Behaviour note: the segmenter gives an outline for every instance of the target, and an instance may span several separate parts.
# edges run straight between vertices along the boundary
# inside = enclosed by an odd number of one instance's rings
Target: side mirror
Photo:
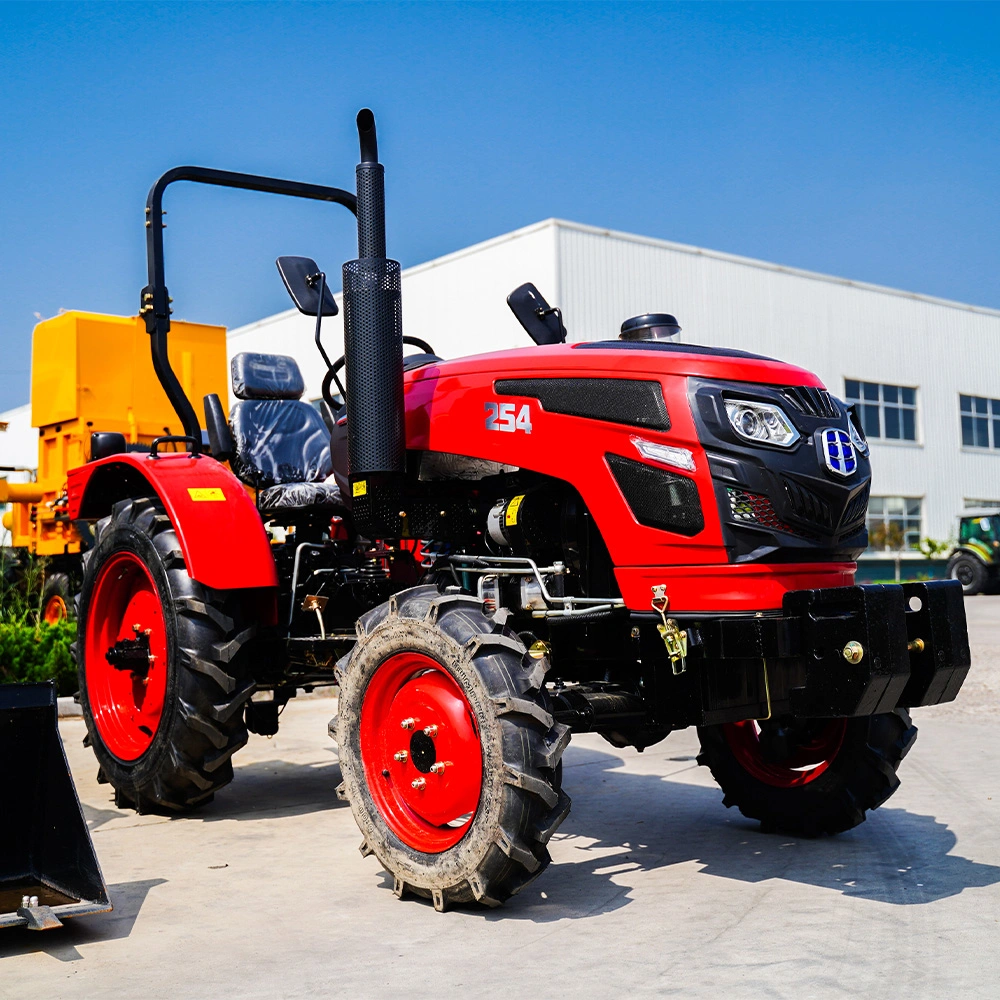
[[[338,314],[338,308],[334,297],[326,283],[325,276],[316,263],[311,258],[292,256],[283,256],[276,259],[276,264],[286,289],[299,311],[306,315],[334,316]],[[322,310],[319,309],[322,294]]]
[[[562,343],[566,340],[567,332],[563,324],[560,309],[550,306],[532,283],[528,282],[520,286],[510,293],[506,300],[509,307],[519,322],[536,344],[543,345]]]

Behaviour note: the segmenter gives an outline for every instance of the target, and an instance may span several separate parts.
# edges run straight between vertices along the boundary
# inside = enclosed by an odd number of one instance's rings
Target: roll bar
[[[179,166],[165,172],[152,186],[147,197],[145,216],[148,283],[141,293],[140,315],[144,318],[147,332],[151,339],[151,351],[154,370],[184,428],[185,436],[193,440],[192,453],[201,451],[202,433],[199,420],[170,365],[167,348],[171,309],[164,277],[163,223],[162,198],[167,187],[178,180],[336,203],[348,208],[354,215],[358,216],[357,197],[350,192],[342,189],[282,179],[194,166]],[[375,148],[374,128],[372,123],[371,145]]]

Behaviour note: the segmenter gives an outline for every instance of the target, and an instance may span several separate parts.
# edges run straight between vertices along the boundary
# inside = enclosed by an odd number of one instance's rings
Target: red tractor
[[[954,699],[971,665],[961,589],[957,582],[854,587],[855,558],[865,547],[870,465],[860,421],[808,371],[750,353],[676,343],[677,321],[663,313],[627,320],[618,340],[566,344],[562,316],[526,284],[507,300],[537,347],[447,361],[401,334],[400,265],[385,257],[384,189],[371,112],[360,112],[357,192],[199,168],[176,168],[154,184],[146,207],[149,280],[141,299],[157,372],[186,434],[129,451],[120,435],[95,432],[90,462],[70,472],[70,516],[94,527],[79,604],[79,681],[90,743],[120,805],[181,812],[206,802],[233,777],[232,757],[252,733],[275,733],[280,709],[299,688],[339,684],[339,713],[329,729],[339,748],[343,785],[364,843],[393,877],[396,891],[430,897],[437,909],[463,902],[501,903],[533,880],[550,862],[546,844],[570,809],[560,762],[572,732],[598,732],[617,747],[645,748],[681,728],[697,725],[705,763],[732,805],[769,828],[809,836],[850,830],[898,787],[897,767],[917,736],[908,710]],[[205,433],[167,357],[170,305],[163,275],[162,195],[178,179],[337,202],[358,215],[359,258],[343,264],[344,357],[332,363],[321,345],[320,322],[338,309],[321,270],[306,258],[278,258],[279,271],[299,309],[316,317],[316,342],[328,366],[321,408],[306,404],[296,361],[280,355],[240,354],[231,363],[236,402],[227,417],[217,396],[205,397]]]

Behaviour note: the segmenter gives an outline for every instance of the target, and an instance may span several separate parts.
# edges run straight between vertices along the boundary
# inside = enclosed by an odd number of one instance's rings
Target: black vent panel
[[[686,477],[617,455],[607,454],[606,459],[614,477],[637,521],[645,526],[666,530],[687,536],[697,535],[704,527],[704,518],[695,482]]]
[[[866,520],[869,497],[869,487],[866,487],[850,500],[841,521],[840,530],[842,531],[855,526],[859,527]]]
[[[833,530],[833,517],[829,503],[816,493],[804,486],[785,477],[783,483],[785,492],[792,509],[797,516],[827,530]]]
[[[613,423],[665,431],[671,426],[660,383],[652,380],[595,378],[536,378],[497,380],[494,390],[500,395],[526,396],[537,399],[547,412],[590,418]]]
[[[813,417],[836,417],[840,415],[840,410],[833,398],[827,390],[814,387],[789,387],[781,390],[783,397],[798,411]]]

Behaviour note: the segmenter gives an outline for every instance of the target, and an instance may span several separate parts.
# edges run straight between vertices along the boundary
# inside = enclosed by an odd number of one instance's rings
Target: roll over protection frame
[[[145,215],[148,285],[142,290],[140,311],[151,339],[151,351],[154,370],[184,428],[185,436],[192,441],[192,453],[201,452],[202,431],[195,411],[170,365],[167,348],[170,325],[170,300],[164,278],[164,262],[162,210],[163,193],[170,184],[182,180],[211,185],[276,194],[339,204],[358,216],[358,203],[355,195],[343,189],[289,180],[195,166],[179,166],[165,172],[152,186],[147,197]]]

